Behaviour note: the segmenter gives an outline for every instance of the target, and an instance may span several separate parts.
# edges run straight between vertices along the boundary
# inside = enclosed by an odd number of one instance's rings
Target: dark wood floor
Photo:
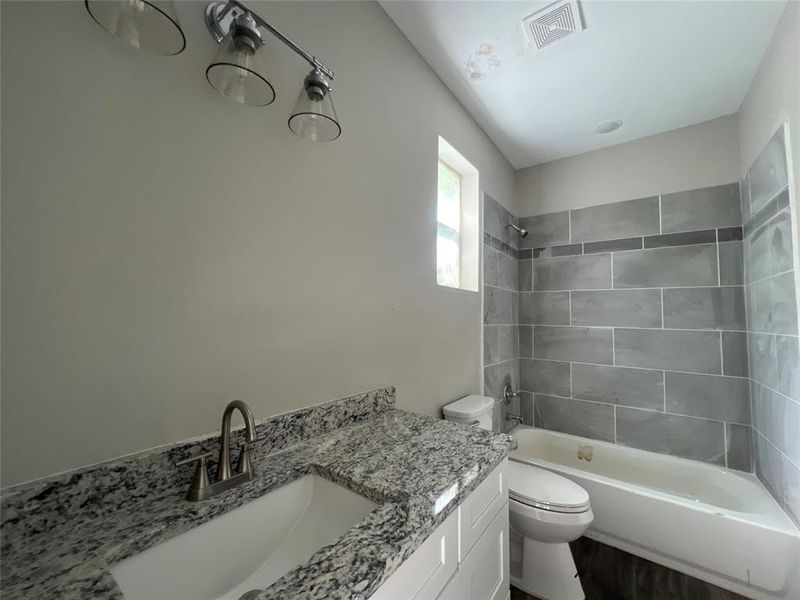
[[[570,544],[584,591],[587,600],[748,600],[742,596],[689,576],[584,537]],[[511,600],[542,600],[511,586]]]
[[[515,587],[511,585],[511,593],[510,600],[541,600],[540,598],[530,595]]]

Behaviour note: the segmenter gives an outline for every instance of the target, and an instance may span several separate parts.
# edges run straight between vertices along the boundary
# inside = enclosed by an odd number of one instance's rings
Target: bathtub
[[[519,426],[512,431],[519,441],[518,449],[512,452],[511,459],[552,470],[576,482],[588,491],[595,519],[585,536],[746,596],[757,599],[800,598],[797,579],[800,568],[800,534],[755,476],[702,463],[525,426]]]

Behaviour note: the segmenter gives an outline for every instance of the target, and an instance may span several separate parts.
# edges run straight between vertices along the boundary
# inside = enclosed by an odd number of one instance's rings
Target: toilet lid
[[[589,507],[589,495],[582,487],[562,476],[538,467],[514,461],[508,461],[508,472],[509,497],[524,504],[545,510],[574,513],[586,511]]]
[[[443,413],[446,417],[467,418],[476,418],[491,410],[494,404],[494,399],[490,397],[478,395],[469,395],[450,403],[443,407]]]

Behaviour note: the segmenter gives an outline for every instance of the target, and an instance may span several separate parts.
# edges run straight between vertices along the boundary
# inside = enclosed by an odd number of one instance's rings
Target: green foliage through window
[[[461,175],[439,159],[438,166],[437,230],[437,284],[452,287],[459,287],[460,281],[460,239],[461,217]]]

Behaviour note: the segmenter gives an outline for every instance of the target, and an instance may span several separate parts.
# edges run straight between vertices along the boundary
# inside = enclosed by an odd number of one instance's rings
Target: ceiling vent
[[[554,3],[534,13],[523,19],[523,25],[531,43],[534,43],[539,50],[561,39],[580,31],[584,28],[577,0],[568,0]]]

